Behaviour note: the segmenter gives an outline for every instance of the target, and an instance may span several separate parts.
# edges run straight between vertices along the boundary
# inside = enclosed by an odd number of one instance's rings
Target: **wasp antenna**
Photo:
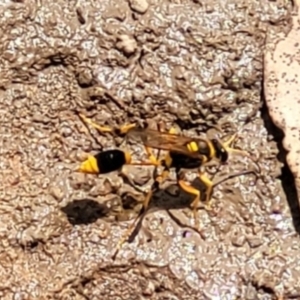
[[[213,187],[217,187],[215,186],[219,185],[224,182],[230,179],[244,175],[253,174],[255,175],[257,181],[258,176],[259,177],[257,172],[254,170],[245,170],[243,171],[238,172],[228,175],[229,176],[225,176],[217,181],[217,182],[213,184]]]
[[[247,157],[251,160],[253,164],[256,168],[256,170],[260,173],[261,173],[261,169],[258,163],[257,162],[249,152],[242,150],[233,148],[229,148],[225,150],[229,151],[227,152],[239,154]]]
[[[255,158],[251,157],[253,156],[249,154],[249,158],[250,158],[257,169],[258,173],[261,173],[261,168],[257,161],[253,159]]]
[[[241,127],[235,134],[230,137],[227,141],[223,143],[223,145],[225,149],[228,153],[233,153],[242,155],[248,157],[253,163],[256,167],[259,173],[261,172],[261,169],[257,162],[254,159],[252,155],[248,152],[244,150],[238,149],[231,146],[237,138],[238,136],[238,131],[239,133],[242,129]]]

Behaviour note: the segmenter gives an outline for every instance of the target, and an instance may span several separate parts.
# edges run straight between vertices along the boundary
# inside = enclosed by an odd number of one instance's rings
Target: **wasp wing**
[[[202,155],[197,152],[192,152],[188,150],[187,145],[192,142],[197,140],[192,138],[176,134],[172,134],[148,128],[144,129],[140,128],[132,128],[127,134],[128,138],[133,138],[134,140],[138,140],[146,146],[151,148],[169,151],[180,153],[186,155],[190,157],[198,158]]]

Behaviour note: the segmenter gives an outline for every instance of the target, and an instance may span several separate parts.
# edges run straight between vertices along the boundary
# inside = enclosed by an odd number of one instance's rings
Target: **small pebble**
[[[51,186],[53,187],[50,187],[49,191],[50,195],[54,197],[57,201],[61,201],[62,200],[64,196],[64,192],[63,191],[60,187],[56,186]]]
[[[232,239],[232,244],[233,246],[240,247],[244,245],[246,239],[245,236],[241,235],[235,235]]]
[[[259,247],[263,243],[261,238],[253,237],[249,237],[251,238],[247,238],[248,242],[250,247],[253,248]]]
[[[149,6],[149,4],[147,0],[129,0],[129,4],[131,9],[136,12],[142,14],[144,14],[147,10]]]
[[[99,227],[99,229],[98,234],[101,239],[103,239],[107,237],[109,233],[109,229],[108,225],[104,222],[102,222]]]
[[[116,44],[116,48],[120,51],[124,53],[124,55],[129,56],[135,53],[137,48],[137,44],[136,40],[132,37],[128,35],[124,34],[123,34],[118,37],[118,41]]]
[[[153,283],[154,282],[148,281],[148,283],[144,290],[143,291],[143,295],[147,296],[151,296],[154,292],[155,291],[155,287]]]
[[[86,23],[87,16],[86,15],[81,7],[77,7],[76,10],[76,12],[78,20],[82,25]]]

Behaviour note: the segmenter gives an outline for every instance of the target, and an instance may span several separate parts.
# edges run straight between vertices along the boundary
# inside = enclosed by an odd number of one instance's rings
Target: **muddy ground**
[[[300,248],[295,215],[290,210],[293,194],[286,199],[284,187],[293,193],[292,179],[278,158],[277,134],[269,120],[262,98],[262,53],[267,31],[288,30],[292,3],[287,1],[248,0],[206,1],[158,1],[152,0],[114,1],[45,1],[2,1],[0,8],[0,67],[1,100],[0,105],[1,176],[0,229],[0,299],[169,299],[274,299],[281,296],[285,299],[300,299]],[[253,174],[225,181],[214,189],[212,211],[199,210],[200,232],[193,230],[194,222],[187,202],[193,199],[176,189],[174,173],[153,199],[150,211],[145,217],[132,243],[124,245],[115,262],[110,258],[120,236],[125,232],[139,208],[143,196],[115,173],[105,177],[74,173],[84,154],[118,146],[120,141],[107,134],[101,135],[92,129],[87,130],[76,114],[79,110],[100,124],[119,125],[134,121],[165,122],[167,126],[176,125],[186,135],[200,135],[217,123],[227,134],[239,130],[238,146],[252,153],[263,171],[256,183]],[[152,167],[127,167],[132,179],[145,190],[151,185]],[[232,156],[228,164],[215,177],[252,167],[251,160],[241,156]],[[141,145],[128,145],[137,160],[145,157]],[[186,176],[193,179],[194,173]]]

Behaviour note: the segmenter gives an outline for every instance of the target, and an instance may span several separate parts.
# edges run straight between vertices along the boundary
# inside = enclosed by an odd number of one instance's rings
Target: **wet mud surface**
[[[3,1],[0,7],[1,52],[0,61],[0,139],[1,143],[0,172],[1,186],[0,219],[0,299],[273,299],[300,299],[300,249],[298,235],[280,179],[283,167],[278,158],[278,147],[267,120],[262,98],[262,53],[267,30],[285,30],[290,26],[291,2],[257,1],[141,1],[58,1],[54,4],[50,1]],[[194,200],[176,188],[173,173],[156,196],[132,243],[124,245],[116,260],[112,262],[111,255],[121,235],[125,232],[141,204],[142,196],[118,175],[100,176],[78,174],[73,171],[85,154],[119,146],[121,140],[86,129],[74,111],[81,111],[100,124],[120,125],[134,121],[164,122],[170,126],[176,125],[186,135],[201,135],[217,123],[227,134],[240,130],[237,146],[250,152],[257,160],[263,172],[256,183],[252,175],[243,176],[223,182],[214,189],[212,211],[199,210],[200,233],[192,229],[195,223],[187,202]],[[151,184],[152,168],[127,167],[128,172],[137,185],[146,190]],[[223,166],[215,178],[251,167],[250,159],[232,155],[229,165]],[[128,144],[136,159],[143,159],[145,155],[141,146]],[[192,181],[196,173],[186,175]]]

